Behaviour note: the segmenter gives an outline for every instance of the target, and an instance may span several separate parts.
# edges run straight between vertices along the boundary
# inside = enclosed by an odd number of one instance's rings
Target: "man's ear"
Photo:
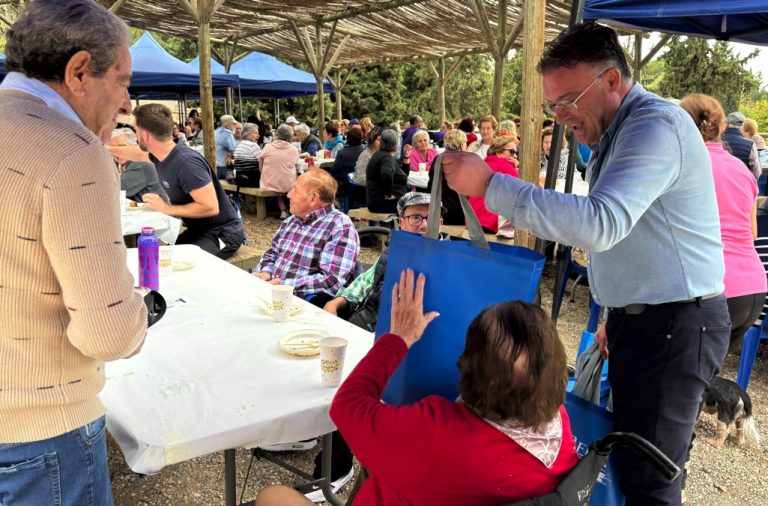
[[[90,52],[86,51],[79,51],[71,57],[66,66],[64,77],[64,84],[70,91],[73,95],[82,96],[85,94],[85,83],[86,79],[90,74],[90,66],[92,62],[92,56]]]

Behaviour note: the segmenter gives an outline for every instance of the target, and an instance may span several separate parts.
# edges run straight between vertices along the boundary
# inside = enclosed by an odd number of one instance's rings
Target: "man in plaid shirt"
[[[288,194],[291,216],[284,221],[273,238],[271,246],[263,255],[255,273],[257,277],[274,284],[286,284],[294,286],[294,294],[311,301],[320,294],[318,302],[321,306],[341,288],[346,284],[353,274],[360,249],[358,235],[350,218],[333,207],[338,183],[325,170],[318,169],[306,172],[299,177]]]

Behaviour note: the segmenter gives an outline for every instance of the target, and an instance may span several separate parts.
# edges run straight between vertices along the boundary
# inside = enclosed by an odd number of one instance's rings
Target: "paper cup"
[[[272,288],[272,298],[273,320],[277,322],[283,322],[288,320],[292,303],[293,286],[287,285],[274,285]]]
[[[126,212],[127,198],[127,191],[125,190],[121,190],[119,196],[119,207],[121,211],[121,214],[124,214]]]
[[[426,172],[427,168],[427,164],[424,162],[420,162],[418,165],[419,172],[423,173]]]
[[[336,387],[340,385],[342,375],[346,349],[348,342],[346,339],[337,337],[328,337],[319,340],[320,352],[321,381],[324,386],[332,387]]]
[[[159,272],[160,276],[167,276],[172,272],[173,268],[173,246],[159,246]]]

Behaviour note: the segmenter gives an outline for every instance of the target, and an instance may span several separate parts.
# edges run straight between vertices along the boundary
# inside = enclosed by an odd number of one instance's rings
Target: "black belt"
[[[642,314],[647,309],[659,309],[673,305],[678,305],[692,303],[696,303],[698,306],[703,301],[711,299],[719,296],[722,294],[720,293],[704,295],[685,300],[658,304],[632,304],[622,307],[609,307],[608,310],[611,314],[622,315],[635,315]]]

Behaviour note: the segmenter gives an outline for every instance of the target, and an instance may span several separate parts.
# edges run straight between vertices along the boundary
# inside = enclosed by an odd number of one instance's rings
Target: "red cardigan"
[[[551,492],[578,461],[565,408],[560,408],[563,425],[563,439],[559,454],[550,470],[510,438],[481,419],[461,403],[455,403],[439,396],[430,396],[410,406],[386,405],[379,400],[390,376],[407,353],[407,347],[401,338],[393,334],[384,334],[339,389],[331,405],[330,416],[358,459],[371,473],[353,502],[357,506],[390,505],[450,505],[497,506],[506,502],[534,497]]]
[[[486,208],[484,197],[469,197],[469,202],[475,213],[482,227],[494,232],[498,232],[498,215],[493,213]],[[495,172],[510,175],[515,177],[519,177],[516,165],[514,161],[505,159],[494,155],[488,155],[485,159],[486,164]]]

